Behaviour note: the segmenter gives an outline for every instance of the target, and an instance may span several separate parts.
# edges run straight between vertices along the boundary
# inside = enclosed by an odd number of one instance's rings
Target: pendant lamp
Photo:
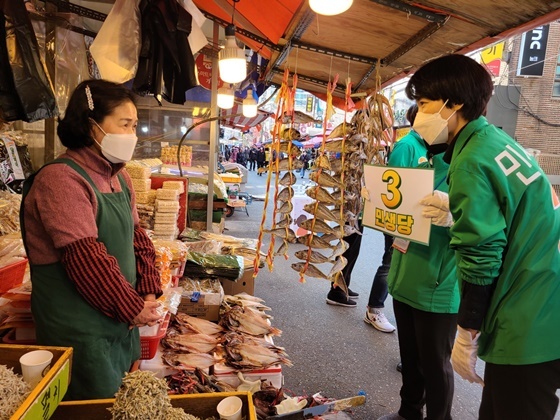
[[[346,11],[352,6],[353,0],[309,0],[309,6],[315,13],[328,16],[338,15]]]
[[[231,109],[234,104],[234,92],[232,88],[224,87],[218,88],[217,99],[217,104],[219,108],[226,109]]]
[[[253,96],[253,92],[252,89],[248,89],[246,98],[243,101],[243,105],[242,112],[244,116],[248,118],[252,118],[256,116],[257,114],[257,102]]]
[[[219,66],[220,78],[227,83],[238,83],[244,80],[247,75],[247,62],[245,56],[244,50],[238,47],[235,36],[236,29],[234,25],[235,5],[241,0],[233,0],[233,4],[232,23],[226,27],[225,31],[226,39],[225,47],[219,52]]]

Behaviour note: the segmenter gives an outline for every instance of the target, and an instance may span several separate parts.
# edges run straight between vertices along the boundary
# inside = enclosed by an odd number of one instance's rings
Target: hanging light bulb
[[[226,109],[231,109],[234,104],[234,92],[232,88],[224,87],[218,88],[217,99],[217,104],[219,108]]]
[[[340,14],[346,11],[352,6],[353,0],[309,0],[309,6],[315,13],[323,15],[331,16],[335,15]]]
[[[252,89],[248,89],[246,98],[243,101],[243,105],[242,112],[244,116],[248,118],[252,118],[256,116],[257,114],[257,102],[254,98]]]
[[[225,28],[226,38],[226,45],[219,53],[219,66],[220,78],[227,83],[238,83],[244,80],[247,75],[247,64],[244,51],[237,46],[235,35],[235,26],[231,24]]]

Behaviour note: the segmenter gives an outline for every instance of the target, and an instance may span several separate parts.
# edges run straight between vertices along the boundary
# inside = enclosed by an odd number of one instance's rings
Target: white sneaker
[[[394,332],[396,329],[387,319],[381,309],[377,308],[368,308],[365,315],[364,322],[368,323],[381,332],[390,333]]]

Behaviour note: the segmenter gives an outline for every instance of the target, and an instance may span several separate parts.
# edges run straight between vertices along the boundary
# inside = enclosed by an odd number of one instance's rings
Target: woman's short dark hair
[[[95,142],[91,135],[91,123],[90,118],[100,123],[118,107],[124,103],[129,102],[136,104],[133,92],[122,85],[104,80],[88,80],[79,84],[75,89],[71,96],[67,106],[64,118],[59,120],[57,131],[58,136],[64,146],[70,149],[77,149],[90,146]],[[90,109],[86,92],[86,86],[89,87],[93,104],[93,110]]]
[[[414,105],[410,106],[406,114],[406,118],[409,122],[411,126],[414,124],[415,119],[418,112],[418,107],[415,103]]]
[[[450,108],[458,104],[463,104],[462,108],[458,111],[467,121],[471,121],[483,115],[493,91],[493,85],[491,77],[487,70],[474,60],[466,56],[453,54],[441,57],[429,62],[416,71],[407,84],[405,91],[409,98],[417,100],[424,98],[431,100],[439,100],[448,101],[446,107]]]

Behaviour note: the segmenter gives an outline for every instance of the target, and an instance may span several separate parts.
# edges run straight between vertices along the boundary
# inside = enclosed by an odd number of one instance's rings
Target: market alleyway
[[[398,410],[401,378],[395,367],[399,360],[397,335],[382,333],[374,329],[363,321],[373,276],[381,260],[383,248],[383,235],[366,227],[359,257],[352,276],[352,289],[360,293],[357,308],[349,308],[327,305],[326,298],[330,285],[327,281],[311,278],[305,283],[299,283],[299,276],[289,265],[296,261],[293,253],[305,247],[296,243],[290,245],[288,262],[279,256],[274,261],[274,270],[270,273],[266,267],[261,269],[255,283],[255,295],[264,299],[272,309],[272,324],[283,331],[282,336],[275,339],[275,343],[284,346],[294,366],[283,368],[285,390],[296,395],[308,395],[320,392],[326,397],[344,398],[356,395],[360,390],[367,393],[367,403],[353,411],[350,418],[358,420],[374,420],[381,416]],[[248,207],[249,217],[239,208],[232,217],[226,219],[226,234],[238,237],[257,238],[264,206],[263,201],[254,200]],[[468,383],[456,375],[453,418],[457,420],[476,419],[482,390],[479,385]],[[257,176],[256,172],[249,172],[249,182],[242,185],[241,190],[257,196],[265,193],[266,176]],[[385,303],[387,316],[390,322],[395,324],[390,295]],[[306,173],[305,179],[298,178],[297,184],[309,183]],[[478,372],[482,375],[484,364],[479,360]],[[560,409],[555,418],[560,420]]]

